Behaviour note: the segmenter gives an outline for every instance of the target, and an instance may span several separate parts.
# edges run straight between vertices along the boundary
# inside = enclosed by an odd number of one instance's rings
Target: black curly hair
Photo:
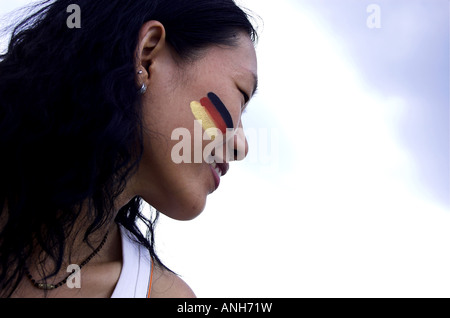
[[[139,30],[146,21],[157,20],[164,25],[168,41],[182,62],[193,61],[202,50],[213,44],[233,45],[236,32],[246,32],[255,42],[257,35],[248,15],[231,0],[46,0],[32,6],[32,12],[10,28],[11,36],[6,52],[0,58],[0,295],[7,297],[13,293],[24,274],[24,268],[32,253],[39,250],[55,263],[54,270],[47,278],[54,276],[61,268],[68,235],[81,216],[86,227],[84,237],[86,244],[94,232],[113,220],[115,201],[124,190],[128,180],[137,170],[143,151],[143,135],[142,108],[139,89],[136,84],[135,58]],[[155,253],[153,231],[159,212],[147,217],[142,211],[142,198],[136,197],[118,211],[115,221],[131,232],[139,243],[148,248],[153,259],[163,266]],[[66,8],[75,3],[81,10],[81,28],[68,28],[67,20],[70,14]],[[144,235],[137,225],[142,220],[149,230]]]

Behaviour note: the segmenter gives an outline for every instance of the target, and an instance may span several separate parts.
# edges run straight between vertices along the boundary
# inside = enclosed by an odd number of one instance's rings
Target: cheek
[[[187,104],[186,101],[179,100],[167,94],[162,94],[155,96],[150,96],[143,109],[144,128],[144,132],[152,136],[160,143],[170,144],[172,132],[178,128],[189,127],[187,120],[190,114],[188,107],[183,106]]]

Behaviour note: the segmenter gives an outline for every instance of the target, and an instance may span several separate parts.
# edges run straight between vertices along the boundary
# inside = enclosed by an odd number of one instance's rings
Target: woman
[[[0,293],[5,297],[194,297],[192,290],[161,263],[154,251],[153,228],[158,215],[148,218],[142,212],[142,201],[146,202],[169,217],[180,220],[190,220],[199,215],[204,208],[207,196],[218,188],[220,179],[230,167],[226,161],[244,158],[247,152],[247,144],[242,130],[241,115],[256,89],[257,64],[254,46],[256,33],[246,14],[231,0],[57,0],[43,2],[34,12],[14,28],[7,52],[0,58],[0,150]],[[205,130],[201,143],[174,138],[176,131],[190,132],[193,137],[200,127]],[[194,148],[191,152],[185,147],[179,147],[181,141]],[[148,230],[145,236],[140,229],[143,223]],[[177,156],[194,160],[178,160]]]

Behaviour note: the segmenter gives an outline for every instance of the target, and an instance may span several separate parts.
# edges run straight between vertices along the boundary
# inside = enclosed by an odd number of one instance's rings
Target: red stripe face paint
[[[205,97],[205,98],[201,99],[200,102],[207,112],[210,118],[214,123],[217,128],[225,135],[226,131],[227,126],[223,118],[217,109],[213,104],[210,99]]]

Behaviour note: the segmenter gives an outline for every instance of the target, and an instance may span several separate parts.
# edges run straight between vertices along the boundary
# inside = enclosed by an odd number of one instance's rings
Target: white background
[[[193,222],[178,222],[162,217],[157,230],[157,247],[161,258],[189,284],[199,297],[450,297],[449,112],[449,0],[401,0],[395,1],[335,0],[240,0],[241,4],[258,14],[261,36],[258,46],[260,89],[244,118],[245,128],[249,130],[250,154],[246,161],[232,164],[230,172],[223,179],[219,191],[209,197],[206,211]],[[381,29],[369,29],[367,7],[374,2],[381,8]],[[1,1],[0,15],[30,1]]]

